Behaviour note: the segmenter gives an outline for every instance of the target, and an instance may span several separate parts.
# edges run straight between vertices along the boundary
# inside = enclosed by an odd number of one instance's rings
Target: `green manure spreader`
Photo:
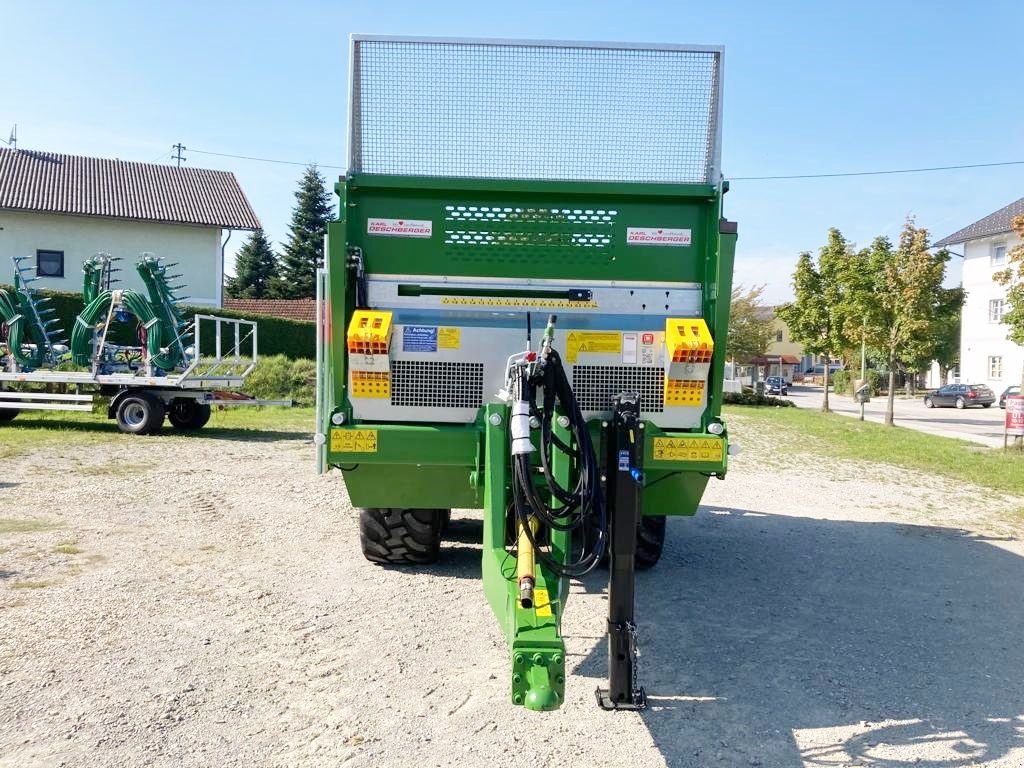
[[[606,562],[609,570],[608,686],[596,692],[605,709],[641,709],[646,699],[635,673],[634,573],[657,562],[664,542],[666,515],[694,515],[709,478],[725,476],[730,443],[720,413],[736,227],[722,216],[723,181],[720,166],[722,51],[719,47],[353,36],[351,43],[349,172],[338,182],[339,218],[329,225],[325,264],[319,275],[318,458],[321,471],[339,469],[359,514],[362,551],[369,560],[385,565],[426,565],[441,557],[440,542],[452,509],[483,509],[482,576],[484,593],[509,643],[511,702],[536,710],[556,709],[565,698],[565,647],[560,627],[571,580]]]

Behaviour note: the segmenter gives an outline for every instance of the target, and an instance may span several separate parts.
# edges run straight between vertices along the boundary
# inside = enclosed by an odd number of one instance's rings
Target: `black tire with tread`
[[[403,508],[365,508],[360,510],[360,536],[362,552],[367,559],[375,563],[391,565],[423,565],[435,562],[439,557],[441,534],[447,509]]]
[[[8,409],[0,409],[0,423],[8,422],[14,419],[20,412],[18,409]]]
[[[667,518],[663,515],[651,516],[645,515],[641,518],[638,534],[635,558],[635,566],[637,570],[646,570],[655,566],[661,557],[665,539]]]
[[[145,391],[136,391],[124,395],[118,402],[115,417],[120,431],[127,434],[154,434],[160,431],[166,414],[165,406],[159,398]],[[144,416],[140,422],[136,423],[129,421],[125,415],[128,409],[139,405],[143,410]]]
[[[191,398],[174,398],[167,412],[168,420],[174,428],[184,431],[192,431],[199,430],[208,423],[212,413],[210,405],[206,403],[201,403]]]

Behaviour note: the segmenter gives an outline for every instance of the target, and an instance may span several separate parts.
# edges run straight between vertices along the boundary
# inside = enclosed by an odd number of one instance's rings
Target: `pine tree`
[[[278,278],[279,266],[277,257],[274,253],[270,242],[261,228],[253,232],[238,252],[236,257],[235,268],[236,276],[228,278],[226,289],[230,298],[265,298],[271,294],[270,285]]]
[[[292,216],[289,239],[285,245],[281,265],[281,279],[275,282],[275,294],[281,298],[310,298],[314,296],[316,271],[323,261],[323,245],[327,222],[332,218],[332,209],[330,195],[325,186],[325,181],[314,164],[305,170],[296,193],[297,204]]]

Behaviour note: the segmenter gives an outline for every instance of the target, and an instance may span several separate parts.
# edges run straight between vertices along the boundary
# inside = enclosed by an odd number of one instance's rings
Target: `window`
[[[37,250],[37,277],[64,277],[64,252],[53,250]]]
[[[776,342],[783,342],[784,338],[784,333],[781,329],[776,331]]]
[[[1006,244],[997,244],[992,246],[990,260],[992,266],[1005,266],[1006,262]]]
[[[989,356],[988,359],[989,375],[989,379],[1002,379],[1002,356]]]
[[[1002,299],[995,299],[989,301],[989,323],[1001,323],[1005,312],[1005,301]]]

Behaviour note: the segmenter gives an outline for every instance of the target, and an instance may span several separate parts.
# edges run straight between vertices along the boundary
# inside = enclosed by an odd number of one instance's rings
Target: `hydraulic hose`
[[[603,557],[607,540],[607,518],[600,477],[600,469],[590,433],[557,351],[549,348],[555,319],[551,316],[539,363],[532,374],[525,365],[519,367],[512,382],[513,409],[511,426],[514,505],[522,534],[528,539],[537,559],[560,576],[579,577],[593,569]],[[538,546],[537,531],[530,519],[534,517],[550,529],[565,532],[580,532],[583,543],[579,559],[565,564],[560,563]],[[543,500],[534,482],[533,447],[529,441],[529,414],[537,416],[540,421],[542,484],[547,490],[550,501]],[[577,480],[572,488],[563,487],[554,477],[552,461],[553,450],[559,450],[573,462]],[[554,434],[553,423],[556,411],[567,417],[571,438],[569,446]],[[538,389],[543,391],[542,407],[538,409],[535,402]]]

